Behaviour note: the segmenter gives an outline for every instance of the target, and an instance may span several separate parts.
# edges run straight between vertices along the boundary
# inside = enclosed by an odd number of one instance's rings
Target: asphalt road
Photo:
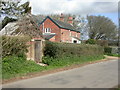
[[[47,75],[33,78],[19,81],[3,85],[3,88],[111,88],[117,85],[118,85],[118,60],[111,60],[109,61],[101,62],[94,64],[90,64],[82,67],[69,70]]]

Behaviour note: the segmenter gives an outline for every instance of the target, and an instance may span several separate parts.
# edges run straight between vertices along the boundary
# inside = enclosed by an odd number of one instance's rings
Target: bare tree
[[[99,40],[97,39],[107,40],[111,40],[115,38],[117,34],[117,28],[115,24],[108,18],[103,16],[87,16],[88,23],[89,37],[91,39],[95,39]]]
[[[37,37],[42,37],[42,33],[41,33],[38,25],[34,19],[31,14],[29,14],[27,15],[19,20],[18,19],[17,25],[18,23],[19,27],[16,31],[11,34],[14,35],[24,35],[27,36],[25,35],[32,37],[30,38]]]

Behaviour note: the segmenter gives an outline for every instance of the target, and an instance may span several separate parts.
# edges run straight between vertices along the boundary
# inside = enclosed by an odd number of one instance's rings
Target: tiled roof
[[[33,19],[35,20],[38,25],[40,25],[40,24],[45,18],[45,17],[41,15],[35,16],[37,15],[32,15]]]
[[[39,24],[41,24],[48,18],[53,22],[60,28],[61,28],[73,31],[78,32],[80,31],[76,30],[76,28],[70,24],[68,23],[63,22],[59,20],[54,19],[48,16]]]
[[[44,33],[43,36],[46,40],[48,40],[55,36],[57,34],[53,33]]]
[[[77,31],[74,26],[73,26],[68,23],[63,22],[59,20],[53,19],[54,22],[59,25],[60,28],[69,29],[67,30]]]

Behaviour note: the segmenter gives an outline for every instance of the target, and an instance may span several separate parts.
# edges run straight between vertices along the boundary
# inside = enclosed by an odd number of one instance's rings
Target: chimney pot
[[[61,12],[60,21],[64,22],[64,17],[63,12],[62,14]]]
[[[70,16],[69,19],[70,20],[74,19]]]
[[[68,23],[72,25],[73,23],[73,18],[74,17],[70,16],[68,18]]]

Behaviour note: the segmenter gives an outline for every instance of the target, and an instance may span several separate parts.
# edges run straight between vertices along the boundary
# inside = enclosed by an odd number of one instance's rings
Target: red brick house
[[[80,32],[76,30],[74,26],[72,25],[73,21],[72,19],[74,18],[70,17],[69,18],[68,23],[65,23],[64,20],[64,16],[61,14],[60,20],[57,20],[52,18],[48,16],[40,23],[40,29],[42,32],[44,37],[50,41],[56,42],[60,42],[75,43],[80,43]]]

